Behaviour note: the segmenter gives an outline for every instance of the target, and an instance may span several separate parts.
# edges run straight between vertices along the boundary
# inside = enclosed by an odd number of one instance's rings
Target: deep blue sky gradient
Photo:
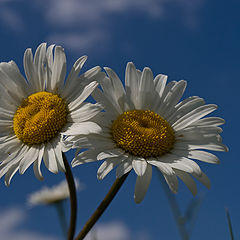
[[[54,7],[53,12],[48,13],[49,8],[57,1],[35,1],[0,0],[0,61],[14,60],[23,73],[23,54],[26,48],[30,47],[35,51],[36,47],[42,42],[61,44],[65,49],[67,57],[68,71],[77,58],[85,54],[89,56],[84,71],[96,65],[112,67],[123,81],[127,61],[133,61],[137,68],[141,69],[146,66],[150,67],[155,75],[159,73],[167,74],[170,80],[177,80],[184,79],[189,82],[184,97],[195,95],[202,97],[209,103],[216,103],[220,108],[211,115],[223,117],[226,121],[223,134],[223,141],[231,150],[227,153],[216,153],[222,162],[218,166],[198,162],[202,169],[211,180],[212,188],[208,190],[197,182],[199,192],[205,196],[192,235],[192,240],[209,239],[230,239],[225,212],[225,207],[229,208],[232,220],[234,235],[239,236],[240,203],[239,184],[239,125],[240,55],[240,2],[236,0],[222,1],[192,0],[172,0],[170,4],[163,1],[148,1],[154,6],[160,6],[155,9],[140,6],[134,1],[129,5],[125,4],[122,10],[107,10],[101,5],[98,10],[97,1],[90,1],[95,8],[87,9],[79,9],[79,14],[68,20],[69,14],[54,21]],[[140,239],[139,235],[142,231],[150,236],[142,239],[156,240],[160,239],[167,240],[180,239],[169,205],[156,171],[154,171],[152,181],[144,201],[137,206],[134,202],[133,197],[136,174],[131,173],[121,190],[100,220],[103,223],[114,221],[119,221],[125,224],[131,232],[131,239]],[[5,187],[2,178],[0,185],[0,213],[14,206],[25,209],[28,217],[19,229],[29,230],[61,239],[61,234],[55,209],[40,206],[32,209],[26,208],[26,196],[44,185],[50,186],[57,183],[65,177],[62,173],[55,175],[48,172],[42,163],[42,168],[45,178],[43,182],[39,182],[34,176],[31,166],[22,177],[17,173],[14,177],[9,188]],[[96,175],[97,168],[101,163],[94,163],[74,168],[72,174],[85,184],[85,190],[78,193],[79,212],[78,231],[104,196],[114,181],[115,177],[114,171],[101,182],[97,180]],[[176,197],[183,211],[192,197],[192,196],[181,182]],[[69,161],[73,158],[73,151],[67,154]],[[102,0],[107,6],[108,1]],[[86,17],[80,17],[84,12]],[[98,16],[97,21],[93,16]],[[77,3],[71,0],[71,4]]]

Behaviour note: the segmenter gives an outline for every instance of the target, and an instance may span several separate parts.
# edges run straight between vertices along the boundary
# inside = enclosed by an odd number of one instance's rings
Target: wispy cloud
[[[45,19],[50,25],[54,27],[55,33],[49,36],[49,40],[53,39],[58,42],[68,43],[70,49],[75,50],[88,50],[95,46],[95,47],[107,43],[107,46],[111,46],[111,41],[115,33],[114,29],[117,29],[117,22],[114,18],[119,20],[123,17],[127,16],[130,22],[134,20],[134,16],[139,15],[147,17],[151,19],[160,20],[169,16],[172,15],[172,10],[175,9],[181,19],[186,26],[191,27],[196,26],[198,9],[200,9],[205,0],[198,0],[194,1],[190,0],[117,0],[110,0],[87,0],[49,0],[48,4],[44,4],[42,0],[35,0],[43,10],[43,12]]]
[[[6,3],[10,0],[0,0],[0,17],[1,24],[5,25],[9,30],[9,27],[12,31],[16,32],[20,32],[24,30],[24,24],[21,17],[17,11],[13,9],[2,4],[1,3]]]
[[[42,26],[51,31],[46,38],[49,42],[53,42],[63,44],[71,50],[74,51],[78,50],[88,52],[101,46],[102,49],[107,49],[112,43],[118,28],[119,21],[126,18],[130,22],[134,21],[135,17],[139,16],[159,21],[173,17],[177,17],[187,26],[192,28],[196,26],[198,17],[198,12],[204,4],[205,0],[128,0],[66,0],[49,0],[47,2],[40,0],[27,1],[27,8],[37,12]],[[17,8],[11,8],[9,2],[18,2],[22,0],[0,0],[0,16],[1,24],[7,25],[16,32],[28,29],[28,24],[30,24],[24,17],[27,13],[18,11]]]
[[[109,38],[107,34],[103,31],[102,31],[94,30],[96,31],[92,31],[72,32],[68,33],[64,32],[61,32],[49,35],[48,40],[49,43],[53,43],[62,45],[69,49],[73,51],[80,51],[85,53],[87,49],[88,50],[90,49],[97,43],[101,43],[101,46],[103,46],[104,42],[109,42]]]
[[[43,4],[45,3],[39,0],[35,0],[43,7],[45,11],[45,15],[49,22],[60,25],[64,26],[68,26],[73,24],[82,25],[94,25],[98,24],[107,23],[109,15],[116,14],[124,14],[128,12],[140,12],[148,15],[152,17],[160,16],[163,3],[167,0],[158,0],[160,1],[152,0],[114,0],[105,0],[101,1],[97,0],[67,0],[69,1],[61,0],[49,0],[48,4]]]
[[[27,217],[23,209],[17,207],[13,207],[8,209],[2,210],[0,210],[0,235],[1,239],[8,240],[13,240],[11,239],[18,240],[57,240],[57,238],[45,235],[28,230],[19,230],[19,227],[23,228],[25,221]]]
[[[144,240],[151,240],[150,235],[146,232],[142,231],[134,232],[129,229],[123,222],[119,221],[110,221],[112,222],[101,223],[97,224],[90,233],[86,236],[86,240],[95,240],[93,239],[102,240],[113,240],[111,239],[118,240],[129,240],[133,239]]]

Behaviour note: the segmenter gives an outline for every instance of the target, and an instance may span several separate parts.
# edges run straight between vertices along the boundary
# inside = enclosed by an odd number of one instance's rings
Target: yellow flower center
[[[59,131],[60,131],[67,121],[67,106],[63,99],[57,95],[47,92],[37,92],[24,99],[22,103],[18,108],[13,118],[13,128],[16,135],[18,139],[29,145],[36,144],[40,144],[49,141],[56,136]]]
[[[168,122],[159,115],[149,110],[131,110],[119,115],[117,119],[113,122],[112,127],[112,134],[113,138],[117,145],[117,146],[134,155],[146,158],[151,157],[155,157],[160,156],[170,151],[173,147],[175,140],[174,132],[172,128]]]

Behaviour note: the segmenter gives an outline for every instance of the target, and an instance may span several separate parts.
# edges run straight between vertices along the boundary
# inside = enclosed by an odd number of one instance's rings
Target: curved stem
[[[109,191],[101,203],[98,207],[93,214],[86,223],[82,230],[75,239],[76,240],[80,240],[84,239],[84,238],[94,225],[101,216],[105,210],[111,202],[117,193],[127,177],[129,173],[130,172],[128,172],[120,178],[117,178],[113,184]]]
[[[64,153],[62,153],[64,165],[65,167],[65,176],[67,181],[70,194],[71,213],[70,218],[70,223],[68,233],[68,240],[73,240],[75,232],[76,225],[77,207],[76,189],[74,179],[72,174],[71,169]]]

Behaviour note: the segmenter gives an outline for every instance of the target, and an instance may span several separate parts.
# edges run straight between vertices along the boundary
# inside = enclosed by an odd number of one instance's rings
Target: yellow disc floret
[[[112,127],[112,136],[118,147],[123,149],[133,155],[142,157],[146,158],[151,157],[157,157],[169,152],[173,147],[175,140],[174,132],[172,128],[168,122],[159,115],[149,110],[131,110],[119,115],[117,119],[113,122]]]
[[[58,96],[58,95],[43,91],[35,93],[24,99],[21,105],[20,105],[15,113],[13,120],[13,128],[16,135],[18,139],[29,145],[38,144],[44,143],[49,141],[57,135],[67,121],[67,106],[63,99]]]

